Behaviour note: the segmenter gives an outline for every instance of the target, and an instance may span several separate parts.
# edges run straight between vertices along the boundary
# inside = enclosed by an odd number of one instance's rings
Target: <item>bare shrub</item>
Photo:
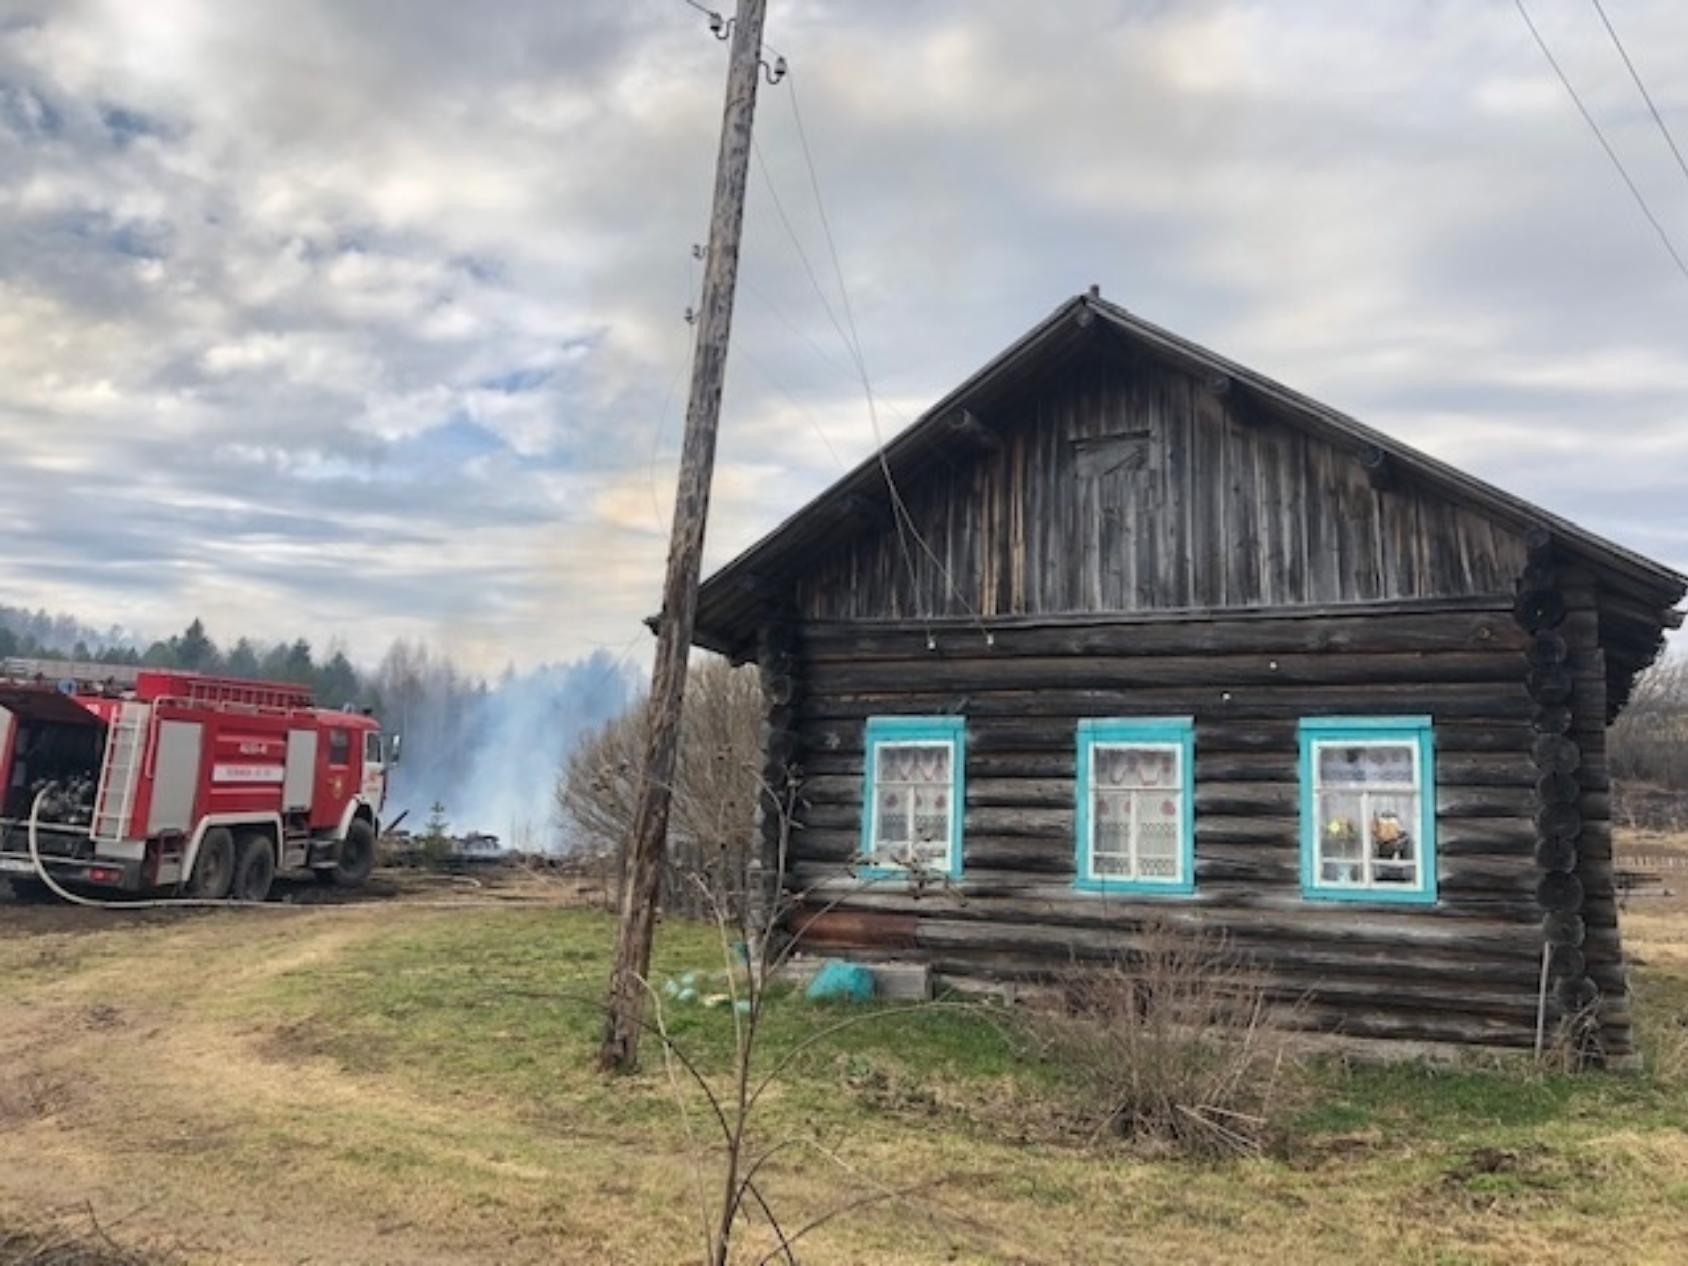
[[[1079,964],[1065,983],[1058,1002],[1029,1009],[1024,1019],[1035,1042],[1079,1080],[1092,1140],[1112,1134],[1149,1150],[1211,1156],[1259,1153],[1275,1133],[1284,1105],[1287,1074],[1292,1066],[1290,1029],[1271,1007],[1263,977],[1218,932],[1181,930],[1158,924],[1145,927],[1138,949],[1104,964]]]
[[[712,914],[707,895],[723,896],[735,904],[748,889],[753,853],[755,811],[760,790],[757,776],[762,699],[754,668],[735,668],[719,657],[710,657],[688,674],[661,900],[667,910],[703,918]],[[619,898],[621,859],[630,833],[641,782],[648,711],[644,700],[588,736],[573,750],[558,780],[555,796],[557,808],[582,852],[602,858]]]
[[[1637,678],[1625,709],[1607,733],[1608,764],[1614,784],[1614,816],[1631,828],[1678,830],[1688,824],[1688,656],[1673,656],[1660,661]]]

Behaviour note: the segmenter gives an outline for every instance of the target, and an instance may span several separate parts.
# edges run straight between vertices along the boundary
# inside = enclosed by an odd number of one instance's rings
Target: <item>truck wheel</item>
[[[348,886],[360,886],[367,881],[374,867],[375,855],[375,835],[372,826],[364,819],[355,819],[350,825],[346,839],[341,843],[338,866],[332,873],[335,883]]]
[[[267,899],[276,873],[275,856],[268,837],[260,834],[251,834],[241,837],[232,888],[232,895],[236,901],[259,903]]]
[[[202,839],[186,890],[190,897],[205,900],[220,900],[228,897],[234,877],[236,857],[233,837],[227,829],[218,827],[207,830]]]

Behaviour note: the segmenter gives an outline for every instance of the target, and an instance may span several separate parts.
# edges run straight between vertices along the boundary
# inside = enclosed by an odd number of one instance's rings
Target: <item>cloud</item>
[[[444,0],[389,6],[312,0],[281,6],[33,0],[0,27],[0,428],[15,485],[0,505],[0,600],[75,610],[91,621],[163,632],[200,613],[220,632],[339,638],[367,662],[394,636],[433,638],[490,669],[612,648],[644,654],[638,620],[657,605],[698,273],[690,248],[706,235],[725,51],[678,0],[560,7],[529,0],[486,13]],[[723,562],[870,450],[875,434],[841,328],[856,327],[887,436],[1061,300],[1092,281],[1130,307],[1608,534],[1688,567],[1675,490],[1688,478],[1688,392],[1680,346],[1688,295],[1514,15],[1501,6],[1091,0],[1029,8],[999,0],[878,7],[775,0],[767,37],[792,63],[792,80],[763,92],[707,556]],[[1688,245],[1688,193],[1591,15],[1551,9],[1542,27],[1665,221]],[[1657,0],[1627,6],[1622,26],[1667,118],[1688,118],[1688,30]],[[848,286],[848,308],[833,276],[828,227]]]

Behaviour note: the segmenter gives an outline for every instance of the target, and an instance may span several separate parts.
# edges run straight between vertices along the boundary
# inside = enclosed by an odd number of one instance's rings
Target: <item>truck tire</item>
[[[186,887],[187,896],[203,900],[221,900],[229,895],[236,868],[236,853],[234,840],[228,829],[217,827],[206,831],[201,841],[192,872]]]
[[[370,878],[375,860],[375,833],[369,822],[360,818],[351,822],[346,839],[341,844],[338,865],[331,873],[336,884],[348,886],[361,886]]]
[[[269,838],[261,834],[254,833],[243,836],[240,841],[231,894],[236,901],[258,903],[267,900],[276,872],[275,856]]]

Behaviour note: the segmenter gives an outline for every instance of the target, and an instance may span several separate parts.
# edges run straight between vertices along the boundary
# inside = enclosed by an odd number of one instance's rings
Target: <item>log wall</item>
[[[1602,726],[1605,698],[1592,608],[1573,603],[1563,622],[1564,655],[1544,666],[1540,631],[1523,628],[1511,593],[1453,603],[1379,603],[1332,612],[1304,608],[1223,615],[1099,616],[992,621],[989,639],[972,621],[805,621],[785,664],[796,681],[778,732],[802,773],[799,825],[790,846],[790,887],[802,896],[796,921],[811,949],[925,957],[941,975],[963,983],[1018,981],[1128,947],[1148,920],[1219,926],[1271,973],[1280,998],[1304,1001],[1308,1022],[1350,1035],[1527,1048],[1534,1042],[1544,931],[1560,945],[1554,965],[1557,1005],[1579,1000],[1586,977],[1611,1001],[1600,1035],[1613,1057],[1631,1052],[1611,880]],[[1435,721],[1438,896],[1433,907],[1307,901],[1299,891],[1298,718],[1350,714],[1430,714]],[[1196,893],[1178,898],[1080,892],[1074,886],[1074,766],[1076,722],[1087,716],[1194,715]],[[872,715],[962,714],[968,720],[962,877],[952,889],[914,893],[901,883],[857,878],[865,719]],[[1569,758],[1542,745],[1543,667],[1571,680],[1565,732],[1579,748],[1569,787],[1553,780]],[[1556,805],[1572,800],[1582,825],[1571,869],[1543,864],[1543,796]]]

